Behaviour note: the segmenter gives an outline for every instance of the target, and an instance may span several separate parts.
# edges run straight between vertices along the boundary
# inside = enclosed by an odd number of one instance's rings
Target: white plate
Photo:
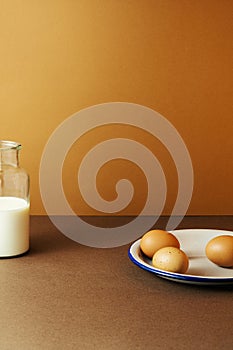
[[[146,258],[140,249],[140,239],[133,243],[129,249],[128,254],[132,262],[141,268],[155,274],[160,277],[177,282],[193,284],[215,285],[224,284],[233,284],[233,268],[222,268],[211,262],[207,258],[205,254],[205,246],[211,238],[222,235],[233,235],[232,231],[206,229],[184,229],[182,230],[178,230],[170,231],[176,236],[180,243],[180,248],[186,253],[189,258],[189,268],[185,274],[175,273],[169,272],[159,269],[153,267],[150,259]]]

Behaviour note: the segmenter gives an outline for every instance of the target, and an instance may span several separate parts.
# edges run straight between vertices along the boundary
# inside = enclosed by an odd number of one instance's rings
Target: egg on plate
[[[173,247],[180,248],[180,244],[177,238],[171,233],[164,230],[154,229],[156,230],[151,230],[144,234],[140,242],[140,247],[142,251],[147,257],[152,258],[156,251],[157,251],[161,248],[166,247]]]
[[[207,244],[205,248],[205,252],[208,259],[212,262],[222,267],[232,267],[233,265],[233,236],[229,235],[220,235],[222,236],[217,236],[211,239]]]
[[[187,270],[189,266],[189,260],[185,252],[178,248],[174,247],[166,247],[159,249],[153,256],[152,261],[152,265],[156,268],[176,273],[185,273]]]

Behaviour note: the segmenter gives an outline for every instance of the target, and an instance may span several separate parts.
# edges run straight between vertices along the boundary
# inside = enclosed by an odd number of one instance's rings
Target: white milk
[[[25,200],[20,198],[12,197],[0,197],[0,257],[6,257],[13,256],[21,254],[25,252],[29,249],[29,203]]]

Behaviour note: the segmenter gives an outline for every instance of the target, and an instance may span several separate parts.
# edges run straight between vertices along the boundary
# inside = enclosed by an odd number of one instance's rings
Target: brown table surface
[[[93,350],[170,349],[233,349],[233,286],[215,287],[208,287],[172,282],[158,277],[135,266],[128,258],[128,245],[109,249],[90,248],[71,241],[57,230],[47,217],[33,216],[31,220],[31,251],[20,258],[0,259],[0,350],[69,349]],[[223,217],[185,217],[178,228],[215,228],[233,230],[233,216]],[[163,217],[156,227],[163,228]]]

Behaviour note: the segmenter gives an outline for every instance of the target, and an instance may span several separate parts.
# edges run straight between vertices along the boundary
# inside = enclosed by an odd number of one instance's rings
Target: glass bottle
[[[25,170],[19,166],[19,153],[21,146],[18,142],[0,140],[0,258],[5,257],[11,257],[21,255],[29,250],[29,209],[30,205],[29,188],[29,177]]]

